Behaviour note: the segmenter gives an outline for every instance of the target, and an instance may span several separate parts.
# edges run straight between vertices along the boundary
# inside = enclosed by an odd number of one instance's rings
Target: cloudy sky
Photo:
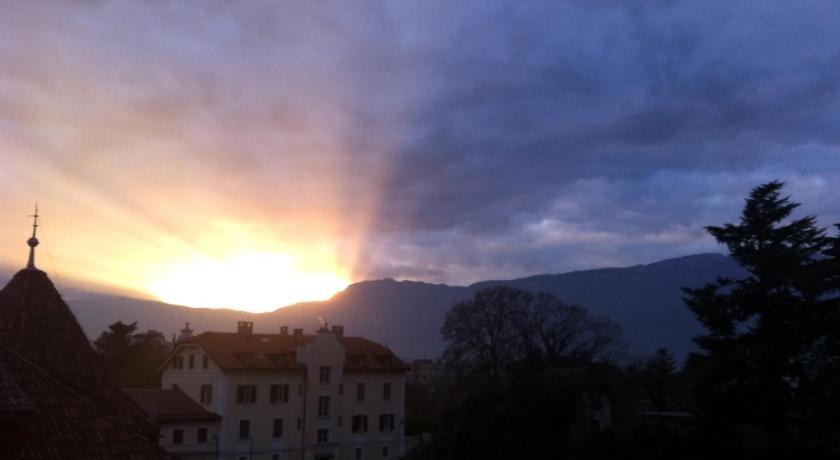
[[[0,262],[15,269],[25,262],[28,218],[35,200],[40,202],[43,223],[38,265],[61,279],[154,294],[151,286],[181,270],[221,260],[239,260],[238,271],[273,272],[271,257],[285,257],[296,272],[337,274],[348,281],[384,277],[453,283],[600,267],[629,265],[700,252],[721,251],[702,228],[736,219],[749,188],[772,179],[783,179],[791,196],[827,225],[840,219],[840,59],[839,2],[694,2],[688,1],[450,2],[23,2],[3,1],[0,24],[0,224]],[[275,278],[275,273],[248,273],[249,279]],[[247,263],[263,254],[268,262]]]

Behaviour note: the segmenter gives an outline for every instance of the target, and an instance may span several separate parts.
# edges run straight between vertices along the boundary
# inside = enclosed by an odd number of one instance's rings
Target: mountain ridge
[[[327,300],[292,304],[267,313],[251,313],[230,309],[192,308],[136,298],[96,293],[74,295],[66,300],[89,337],[94,339],[113,321],[137,322],[141,330],[154,329],[170,334],[182,328],[187,321],[195,331],[233,331],[238,320],[255,321],[255,332],[278,332],[282,324],[312,330],[320,326],[320,317],[332,324],[344,324],[347,335],[360,335],[387,344],[405,359],[437,357],[444,348],[440,332],[446,312],[455,302],[468,299],[480,288],[503,285],[534,291],[550,292],[566,303],[584,306],[593,314],[610,318],[623,326],[631,354],[649,353],[660,347],[668,347],[681,356],[693,348],[691,338],[703,330],[682,301],[682,287],[697,287],[720,276],[739,276],[745,273],[732,259],[720,254],[709,253],[690,255],[626,267],[612,267],[552,274],[541,274],[515,279],[481,281],[464,286],[426,283],[421,281],[385,279],[361,281],[350,285]]]

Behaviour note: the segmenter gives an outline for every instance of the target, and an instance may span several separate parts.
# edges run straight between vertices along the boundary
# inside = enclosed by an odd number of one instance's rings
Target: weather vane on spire
[[[29,216],[34,218],[33,223],[32,237],[26,241],[30,248],[29,258],[27,266],[27,269],[31,270],[35,270],[34,257],[35,246],[38,246],[39,242],[36,236],[38,224],[38,205],[36,201],[34,214]]]

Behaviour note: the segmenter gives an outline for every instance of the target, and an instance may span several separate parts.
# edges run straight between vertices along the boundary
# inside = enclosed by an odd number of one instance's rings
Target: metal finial
[[[27,269],[31,270],[35,270],[34,258],[35,254],[35,247],[38,246],[39,242],[36,236],[37,232],[39,214],[38,213],[38,206],[37,201],[35,205],[35,210],[34,214],[28,217],[33,217],[33,226],[32,235],[27,241],[27,243],[30,248],[29,258],[28,260]]]

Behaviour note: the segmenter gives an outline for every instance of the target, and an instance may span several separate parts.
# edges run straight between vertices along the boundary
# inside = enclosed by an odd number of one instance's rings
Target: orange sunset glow
[[[171,186],[179,191],[176,199],[169,199],[150,186],[135,182],[138,174],[159,174],[154,170],[125,170],[124,176],[111,179],[115,183],[123,181],[129,189],[118,197],[97,195],[96,185],[37,162],[37,155],[32,152],[23,169],[20,163],[7,162],[4,169],[27,179],[27,189],[38,190],[41,218],[39,233],[42,243],[38,266],[57,277],[59,282],[144,297],[187,306],[238,308],[254,312],[268,311],[301,301],[326,299],[353,281],[355,264],[367,224],[363,214],[343,215],[339,207],[341,192],[332,190],[340,185],[329,179],[308,179],[299,184],[301,196],[300,203],[255,202],[251,205],[233,204],[234,194],[246,197],[252,192],[228,191],[239,185],[236,177],[207,193],[178,180],[178,175],[173,173]],[[19,190],[6,190],[6,196],[17,195],[20,199],[3,202],[3,214],[20,217],[4,221],[4,234],[18,236],[5,239],[0,247],[0,255],[5,265],[15,268],[26,255],[21,243],[27,235],[31,209],[23,205],[25,198]],[[20,150],[20,146],[2,144],[8,140],[0,140],[0,147],[8,151]],[[307,199],[306,195],[331,204],[325,208]],[[167,168],[179,168],[177,162],[169,162]],[[165,172],[156,181],[169,180]]]
[[[213,46],[188,58],[176,27],[159,38],[137,23],[127,28],[122,21],[63,20],[50,8],[34,8],[17,11],[44,26],[36,32],[3,23],[2,30],[14,30],[18,53],[0,53],[4,70],[0,109],[0,211],[1,215],[0,263],[10,273],[24,262],[33,202],[40,202],[41,221],[38,265],[60,283],[98,291],[114,292],[190,306],[234,308],[257,312],[271,310],[300,301],[325,299],[368,273],[360,264],[389,169],[385,155],[392,148],[391,132],[360,143],[354,136],[351,118],[341,110],[354,96],[350,82],[338,77],[346,63],[338,62],[322,72],[277,63],[265,66],[235,52],[236,45],[197,24],[190,25]],[[214,63],[218,55],[240,60],[254,71],[234,73]],[[318,63],[320,43],[311,43],[312,52],[299,58]],[[289,18],[288,40],[306,27]],[[142,53],[150,46],[160,47],[154,60]],[[153,20],[155,9],[134,12]],[[105,45],[113,40],[121,43],[120,53]],[[224,15],[206,19],[224,22]],[[270,83],[285,80],[285,87]]]
[[[341,175],[343,149],[340,145],[318,146],[330,152],[329,160],[313,158],[321,174],[291,178],[261,177],[262,171],[236,170],[236,158],[229,164],[211,159],[203,163],[144,146],[133,146],[130,136],[85,153],[83,161],[51,162],[49,156],[9,137],[0,138],[0,150],[15,153],[0,157],[2,172],[16,179],[1,184],[6,199],[0,205],[0,212],[11,217],[2,222],[5,237],[0,244],[0,259],[11,271],[27,256],[22,245],[29,231],[32,198],[38,196],[41,215],[39,265],[62,283],[109,292],[123,293],[188,306],[236,308],[256,312],[267,311],[300,301],[327,299],[359,276],[356,266],[377,197],[376,179],[363,186],[355,186],[352,196],[345,190],[352,185]],[[110,153],[135,149],[144,160],[138,164],[122,156],[120,166],[101,170],[101,165],[117,161]],[[44,131],[46,139],[60,138],[73,122],[61,119]],[[45,109],[38,115],[48,120],[60,116]],[[105,122],[104,132],[118,130]]]
[[[183,264],[163,276],[161,280],[149,287],[149,291],[162,301],[189,306],[224,307],[243,305],[253,312],[270,311],[282,306],[305,300],[321,300],[346,287],[349,282],[346,276],[338,272],[307,272],[296,267],[292,258],[282,254],[254,253],[242,254],[226,260],[199,260]]]

